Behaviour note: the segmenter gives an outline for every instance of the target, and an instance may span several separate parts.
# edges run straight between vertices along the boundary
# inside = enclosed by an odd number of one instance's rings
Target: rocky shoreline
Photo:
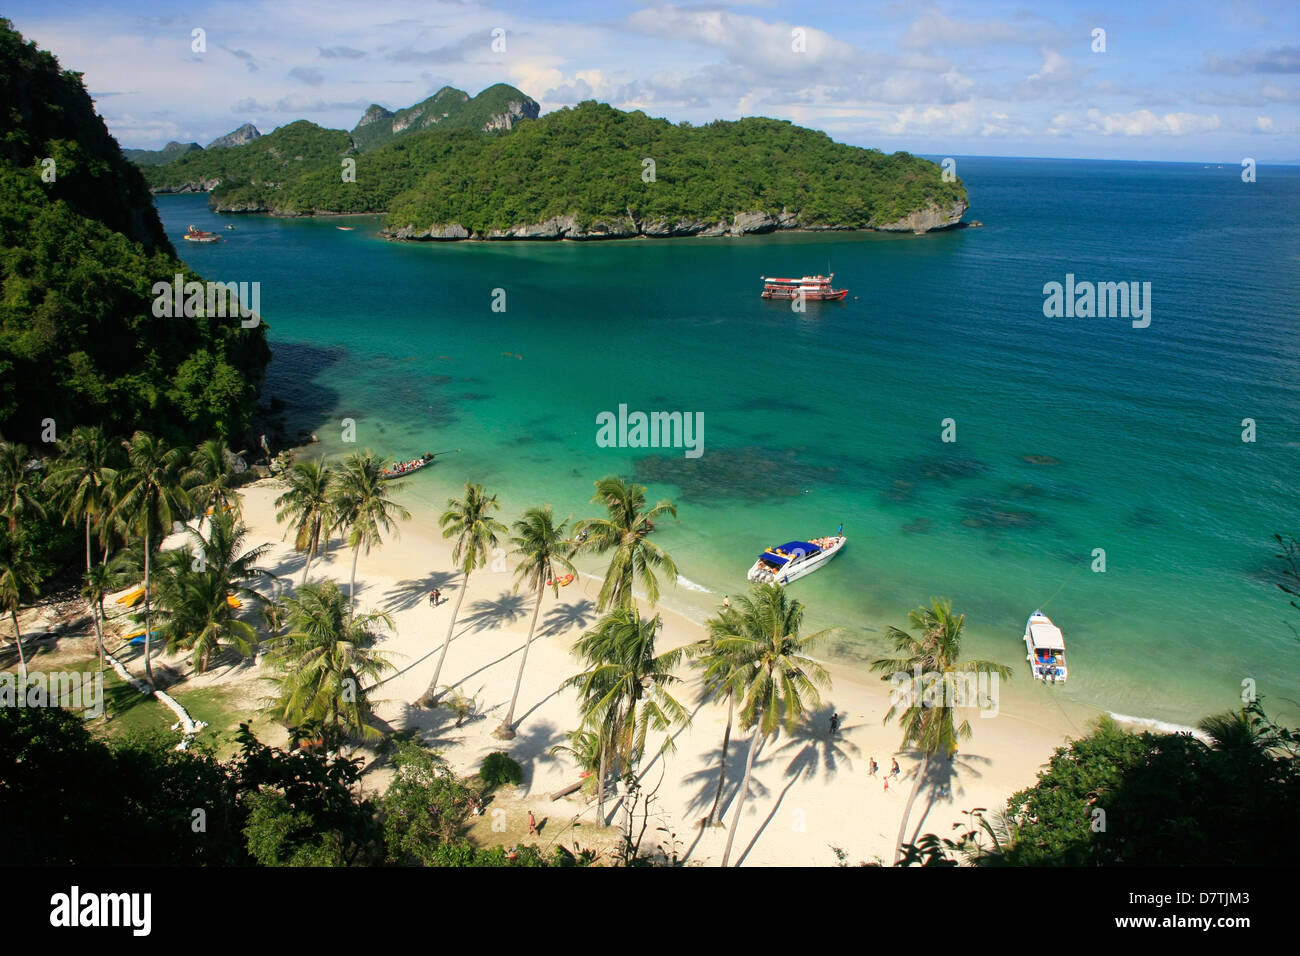
[[[969,204],[960,200],[945,208],[932,203],[925,208],[889,223],[870,223],[865,227],[838,224],[802,223],[797,214],[784,210],[775,214],[759,211],[738,213],[729,221],[707,222],[699,218],[638,220],[628,215],[611,221],[597,220],[584,230],[574,215],[556,216],[543,222],[487,231],[470,230],[460,223],[432,224],[422,229],[413,225],[380,229],[380,235],[396,241],[598,240],[640,238],[701,237],[759,235],[779,231],[853,231],[910,232],[916,235],[960,227]],[[329,210],[314,210],[309,213],[278,209],[260,202],[246,201],[229,204],[214,203],[214,212],[231,214],[268,214],[283,217],[357,215]],[[220,184],[219,180],[185,182],[177,186],[155,187],[152,192],[164,194],[188,194],[210,192]]]
[[[621,217],[613,222],[598,220],[585,230],[572,215],[552,217],[545,222],[483,232],[469,230],[460,223],[434,224],[422,230],[410,225],[397,229],[382,229],[381,234],[390,239],[406,241],[514,240],[545,239],[592,240],[637,238],[708,237],[757,235],[780,231],[858,231],[858,227],[847,225],[801,223],[797,214],[785,210],[777,214],[762,212],[744,212],[736,214],[731,221],[708,222],[698,219],[683,219],[672,222],[663,219],[637,220],[631,217]],[[880,224],[872,223],[865,228],[872,231],[925,233],[962,226],[962,218],[969,207],[965,201],[957,201],[946,209],[932,204],[894,222]]]

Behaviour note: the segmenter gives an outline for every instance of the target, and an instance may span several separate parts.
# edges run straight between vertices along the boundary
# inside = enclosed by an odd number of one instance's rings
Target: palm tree
[[[10,536],[16,533],[19,521],[25,517],[44,517],[44,509],[35,494],[38,483],[31,476],[35,473],[26,467],[28,452],[24,445],[0,441],[0,515],[6,518]]]
[[[655,519],[666,513],[676,517],[676,505],[665,499],[646,511],[645,486],[629,483],[619,477],[607,477],[596,482],[596,492],[591,501],[606,505],[608,517],[586,520],[579,525],[579,535],[587,532],[580,549],[600,554],[613,551],[597,604],[597,610],[603,611],[611,607],[632,607],[634,581],[640,578],[652,608],[659,599],[659,586],[654,569],[661,571],[674,583],[678,575],[675,564],[664,550],[648,540]]]
[[[448,498],[447,509],[440,517],[439,521],[444,539],[456,538],[451,557],[462,574],[462,581],[446,637],[432,679],[421,700],[427,706],[437,700],[438,681],[453,634],[460,607],[467,591],[470,574],[476,569],[486,565],[492,551],[498,544],[499,536],[507,532],[506,527],[490,516],[499,507],[496,496],[485,494],[483,486],[467,482],[463,499]]]
[[[315,720],[338,734],[345,731],[367,737],[376,737],[379,732],[367,723],[371,710],[363,680],[374,682],[394,667],[374,648],[380,627],[392,628],[391,618],[382,611],[353,615],[348,601],[334,582],[309,582],[286,600],[290,631],[273,641],[266,658],[277,672],[279,691],[271,706],[278,718],[292,726]]]
[[[715,800],[706,819],[709,826],[721,823],[720,811],[726,776],[726,765],[730,738],[733,727],[736,702],[754,678],[752,661],[738,657],[722,640],[737,632],[740,627],[736,609],[728,606],[721,609],[719,616],[706,621],[709,637],[687,649],[692,661],[702,672],[705,699],[727,702],[727,718],[721,751]]]
[[[909,626],[916,636],[896,627],[890,627],[889,635],[899,656],[874,660],[870,667],[888,681],[901,674],[908,678],[911,689],[901,700],[894,700],[884,718],[886,724],[896,715],[904,733],[900,749],[917,748],[924,756],[905,807],[896,842],[895,861],[901,859],[906,827],[914,803],[932,758],[941,752],[949,761],[958,749],[958,742],[972,737],[969,721],[956,722],[956,698],[953,681],[956,674],[996,674],[1008,680],[1013,674],[1008,666],[984,660],[959,661],[964,615],[953,615],[950,601],[932,597],[930,605],[916,608],[909,615]]]
[[[220,511],[212,514],[206,539],[197,529],[187,529],[193,545],[193,557],[185,550],[170,551],[160,585],[157,602],[161,620],[157,635],[166,641],[169,652],[179,649],[193,650],[193,663],[198,673],[205,671],[212,658],[228,646],[234,646],[243,656],[252,656],[257,642],[256,629],[236,616],[232,601],[236,595],[260,604],[262,597],[247,583],[270,578],[270,573],[254,564],[269,550],[267,544],[243,552],[246,528],[229,513]]]
[[[507,713],[501,725],[493,734],[501,739],[512,739],[515,735],[514,711],[538,617],[543,591],[549,585],[558,599],[559,584],[556,580],[561,571],[576,573],[567,556],[572,553],[572,546],[565,538],[567,519],[555,526],[550,505],[540,508],[529,508],[514,526],[516,534],[510,540],[517,547],[510,553],[522,556],[516,571],[516,593],[522,583],[536,594],[534,610],[527,639],[524,645],[516,682]]]
[[[238,517],[240,513],[241,495],[235,490],[243,481],[240,473],[235,471],[235,457],[224,441],[217,437],[201,443],[190,456],[189,467],[182,477],[183,484],[189,491],[192,504],[201,524],[204,511],[211,511],[212,515],[227,511]]]
[[[151,582],[151,556],[156,532],[160,541],[174,521],[188,512],[190,502],[181,480],[186,467],[186,456],[181,449],[171,448],[163,441],[143,431],[137,431],[126,445],[128,462],[126,467],[117,473],[114,485],[115,504],[111,517],[140,534],[144,549],[145,668],[148,681],[153,684],[151,661],[152,641]]]
[[[295,550],[307,553],[302,582],[306,583],[313,557],[322,542],[322,535],[328,533],[333,520],[334,472],[323,456],[317,460],[296,462],[284,477],[286,491],[275,500],[277,522],[290,522],[294,524]]]
[[[22,637],[17,614],[24,596],[34,596],[39,590],[41,582],[40,572],[12,536],[5,533],[0,541],[0,612],[9,612],[14,630],[20,661],[20,673],[24,683],[28,674],[22,644]]]
[[[762,743],[782,729],[791,734],[808,712],[821,706],[819,688],[830,689],[830,676],[822,665],[804,654],[808,648],[827,632],[799,637],[805,610],[800,602],[789,599],[781,587],[771,584],[755,586],[750,596],[740,596],[730,615],[724,612],[711,629],[710,639],[722,657],[732,659],[737,678],[744,677],[740,722],[743,728],[752,728],[746,760],[745,771],[721,865],[726,868],[750,785],[755,755]],[[722,687],[734,681],[724,674],[717,679]]]
[[[106,620],[104,601],[107,595],[121,587],[123,580],[119,570],[120,562],[115,561],[92,563],[83,576],[81,593],[91,607],[97,636],[100,667],[102,671],[106,650],[104,644],[104,624]]]
[[[368,556],[372,547],[381,544],[383,533],[397,534],[396,519],[408,520],[411,513],[388,497],[387,492],[401,490],[401,485],[386,481],[381,476],[389,461],[378,459],[373,452],[367,450],[363,453],[354,453],[346,459],[336,484],[335,508],[341,525],[347,528],[347,541],[354,551],[348,599],[354,605],[355,581],[358,558],[363,549]]]
[[[681,648],[656,655],[655,639],[661,621],[657,614],[653,619],[642,618],[635,606],[612,610],[575,644],[575,650],[589,666],[587,670],[567,680],[563,686],[577,688],[580,698],[580,711],[584,726],[599,734],[607,742],[602,751],[602,766],[597,784],[598,810],[604,825],[603,797],[608,763],[613,762],[619,778],[632,780],[643,756],[648,733],[672,730],[690,722],[687,711],[667,690],[681,679],[671,673],[684,656]],[[662,749],[672,749],[671,735],[663,743]]]
[[[52,491],[54,503],[62,510],[65,522],[84,522],[86,568],[88,573],[92,565],[91,547],[92,522],[106,510],[109,504],[108,490],[116,474],[114,453],[116,446],[99,427],[79,426],[60,445],[60,453],[44,483]]]

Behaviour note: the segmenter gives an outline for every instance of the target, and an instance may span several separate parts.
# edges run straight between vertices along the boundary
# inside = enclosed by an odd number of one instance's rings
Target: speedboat
[[[841,530],[835,535],[803,541],[797,540],[767,549],[761,553],[746,576],[753,583],[785,585],[822,567],[838,554],[847,541]]]
[[[1065,655],[1065,645],[1062,631],[1040,610],[1036,610],[1027,621],[1024,637],[1032,676],[1045,682],[1062,683],[1066,681],[1068,674]]]

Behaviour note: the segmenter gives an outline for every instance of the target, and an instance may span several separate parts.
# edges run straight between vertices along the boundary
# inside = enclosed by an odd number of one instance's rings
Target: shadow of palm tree
[[[467,625],[466,630],[481,631],[493,625],[510,624],[525,617],[529,607],[528,596],[506,591],[494,599],[484,599],[476,601],[470,606],[470,613],[465,615],[460,619]]]
[[[435,588],[445,591],[455,589],[460,578],[459,574],[446,571],[433,571],[423,578],[403,580],[399,582],[379,599],[379,605],[387,612],[394,613],[410,609],[423,601],[427,603],[429,592]]]
[[[961,772],[965,772],[976,778],[982,777],[975,764],[991,765],[991,759],[980,755],[964,754],[959,751],[951,761],[940,757],[931,760],[921,784],[921,790],[926,796],[924,808],[916,817],[909,842],[915,842],[919,836],[925,821],[931,811],[938,802],[954,803],[958,794]],[[919,752],[915,754],[919,762],[924,757]],[[918,792],[918,805],[922,794]]]
[[[859,747],[838,734],[832,736],[829,732],[829,719],[837,710],[832,706],[825,706],[809,716],[782,745],[772,753],[771,760],[778,760],[782,754],[790,753],[792,757],[782,773],[788,780],[773,805],[768,815],[737,859],[736,865],[741,865],[776,815],[786,795],[800,779],[812,779],[819,775],[829,777],[837,771],[842,761],[851,767],[850,754],[859,754]]]
[[[595,604],[586,598],[570,603],[564,603],[552,606],[543,617],[541,625],[537,632],[537,636],[550,636],[562,633],[573,628],[586,628],[595,618]]]

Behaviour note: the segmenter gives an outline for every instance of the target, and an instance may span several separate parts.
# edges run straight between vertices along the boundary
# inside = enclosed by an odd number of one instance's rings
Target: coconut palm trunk
[[[354,595],[357,564],[361,545],[359,540],[354,550],[354,559],[351,572],[349,591],[349,604],[350,608],[355,609]]]
[[[907,802],[905,806],[896,841],[895,856],[895,864],[899,861],[902,855],[902,849],[904,842],[906,829],[912,808],[918,795],[921,783],[928,769],[931,755],[927,754],[919,768]]]
[[[727,867],[734,839],[739,824],[744,803],[748,795],[751,780],[753,761],[760,742],[760,725],[756,724],[752,733],[750,743],[742,786],[738,795],[736,808],[728,835],[721,864],[723,868]]]
[[[316,542],[314,538],[309,545],[307,557],[303,575],[302,584],[305,585],[307,581],[315,550]]]
[[[511,739],[515,738],[514,721],[514,712],[518,696],[521,688],[522,680],[539,613],[542,596],[542,588],[538,587],[534,611],[525,645],[512,696],[506,716],[501,726],[493,735],[501,739]]]
[[[719,770],[719,777],[714,802],[708,817],[708,825],[714,825],[720,823],[719,812],[726,776],[726,763],[730,736],[733,725],[735,702],[735,694],[731,692],[728,696],[728,716],[724,734]]]
[[[432,678],[423,698],[427,704],[434,702],[438,698],[437,687],[444,661],[452,639],[460,608],[468,588],[469,574],[465,572],[445,640]]]
[[[145,670],[149,685],[155,684],[151,666],[152,635],[151,618],[151,562],[150,553],[151,549],[150,522],[149,516],[146,511],[145,524],[144,549],[144,569],[145,639]]]
[[[608,741],[602,740],[597,783],[597,804],[599,825],[603,827],[606,823],[605,804],[605,786],[608,770]]]
[[[20,659],[20,673],[25,686],[27,675],[27,668],[21,642],[22,638],[16,612],[16,608],[11,608],[11,616],[14,629],[16,642]]]

